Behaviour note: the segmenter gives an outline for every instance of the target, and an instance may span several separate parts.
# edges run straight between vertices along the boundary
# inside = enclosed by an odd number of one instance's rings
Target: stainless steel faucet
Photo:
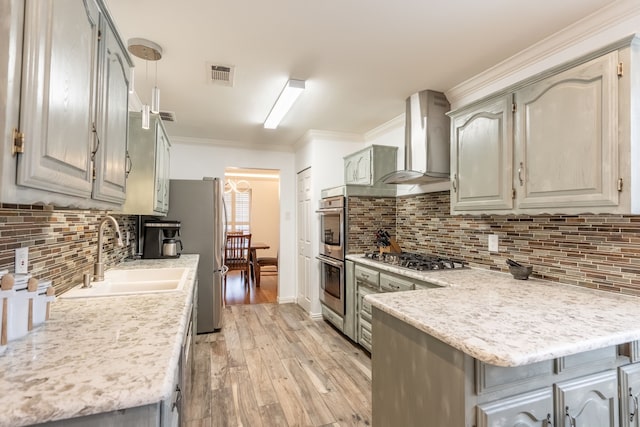
[[[98,233],[98,242],[97,259],[94,265],[94,273],[93,277],[94,281],[100,281],[104,280],[104,266],[102,258],[103,256],[103,235],[107,222],[111,222],[115,230],[117,241],[117,245],[122,248],[123,244],[119,227],[117,220],[113,217],[107,214],[104,219],[100,223]]]

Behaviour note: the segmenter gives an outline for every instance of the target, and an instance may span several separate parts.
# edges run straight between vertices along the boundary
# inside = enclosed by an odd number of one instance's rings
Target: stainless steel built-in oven
[[[320,216],[320,243],[319,254],[336,259],[344,260],[345,238],[344,215],[345,217],[345,200],[344,196],[335,196],[321,199],[319,208],[317,212]]]
[[[319,208],[317,212],[320,217],[320,244],[318,257],[320,268],[320,301],[327,307],[343,318],[345,311],[345,298],[344,261],[346,241],[345,234],[345,197],[340,195],[321,199]]]
[[[321,289],[319,298],[321,302],[340,316],[344,316],[345,312],[344,271],[344,261],[334,259],[321,255],[317,257],[320,263],[320,285]]]

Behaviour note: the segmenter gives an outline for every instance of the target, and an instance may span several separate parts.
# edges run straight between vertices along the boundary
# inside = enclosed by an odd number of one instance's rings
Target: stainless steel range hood
[[[450,108],[450,104],[443,93],[430,90],[425,90],[409,96],[406,101],[405,156],[405,169],[393,172],[383,177],[382,181],[387,184],[421,184],[440,181],[449,179],[450,161],[450,120],[446,113]]]

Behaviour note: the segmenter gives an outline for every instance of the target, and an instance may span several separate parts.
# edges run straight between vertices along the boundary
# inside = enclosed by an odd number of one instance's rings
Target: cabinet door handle
[[[576,427],[576,419],[570,415],[568,406],[566,406],[565,411],[565,417],[568,418],[569,418],[569,427]]]
[[[132,159],[127,149],[126,154],[126,161],[127,165],[125,173],[125,176],[127,179],[132,169]]]
[[[457,182],[456,184],[457,178],[457,174],[454,174],[453,181],[452,179],[452,184],[454,192],[457,192]]]
[[[176,391],[175,389],[176,395],[176,397],[172,405],[171,411],[173,412],[174,409],[178,408],[178,407],[180,404],[182,397],[182,395],[181,390],[179,386],[176,386]]]
[[[633,395],[631,386],[630,388],[629,386],[629,398],[632,402],[632,406],[631,404],[630,407],[633,406],[633,412],[630,413],[629,418],[629,422],[633,422],[635,416],[637,415],[638,411],[638,399],[637,397]]]
[[[553,425],[551,419],[551,414],[548,413],[547,416],[546,420],[543,423],[543,427],[552,427]]]
[[[521,186],[523,186],[523,179],[522,174],[523,166],[523,162],[520,162],[520,164],[518,170],[518,177],[520,185]]]

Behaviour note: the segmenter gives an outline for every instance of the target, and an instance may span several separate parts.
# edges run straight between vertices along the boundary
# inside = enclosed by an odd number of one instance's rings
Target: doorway
[[[238,168],[225,168],[225,202],[227,206],[227,232],[250,233],[253,257],[251,257],[251,274],[247,281],[241,271],[231,271],[227,274],[224,299],[226,305],[270,303],[277,302],[279,277],[278,273],[279,259],[280,197],[280,174],[279,170]]]

